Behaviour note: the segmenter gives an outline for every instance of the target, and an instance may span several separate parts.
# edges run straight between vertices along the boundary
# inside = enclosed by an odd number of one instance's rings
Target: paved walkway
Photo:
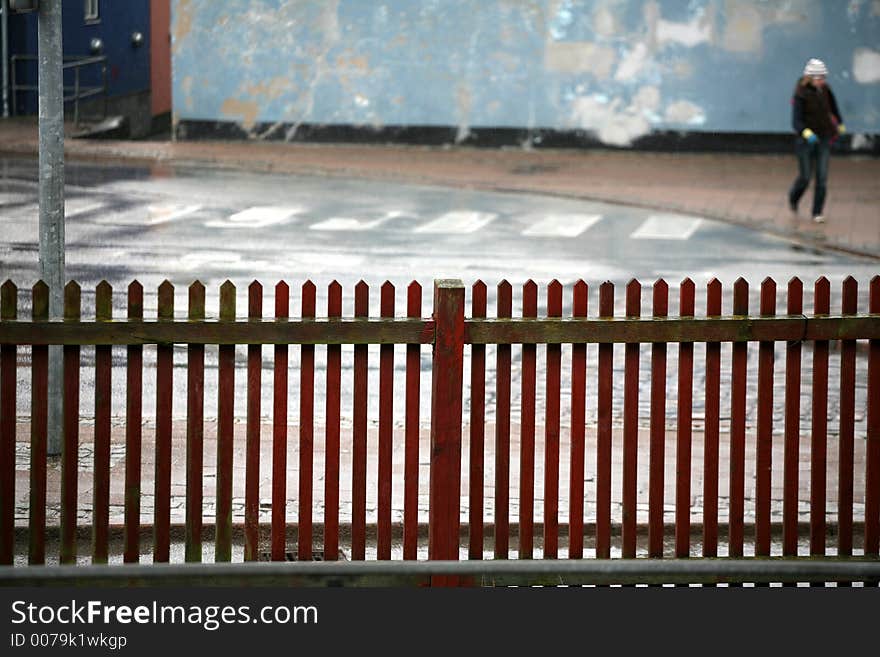
[[[306,175],[335,176],[508,191],[526,191],[691,213],[757,228],[804,242],[880,258],[880,157],[833,155],[826,208],[827,223],[817,227],[806,213],[811,201],[811,189],[802,201],[801,217],[792,215],[787,206],[787,190],[795,174],[794,156],[715,153],[651,153],[615,150],[545,150],[420,147],[373,145],[290,144],[274,142],[191,142],[87,140],[66,138],[66,158],[78,160],[121,160],[153,165],[193,164]],[[38,153],[37,122],[33,117],[0,120],[0,154],[34,154]]]

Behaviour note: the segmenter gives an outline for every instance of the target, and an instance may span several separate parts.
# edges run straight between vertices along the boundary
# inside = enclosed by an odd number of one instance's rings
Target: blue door
[[[106,73],[107,95],[110,99],[150,91],[150,0],[68,0],[62,3],[63,32],[62,37],[64,57],[68,66],[65,71],[65,96],[72,95],[75,79],[70,63],[76,59],[99,54],[106,57]],[[9,54],[18,60],[15,65],[16,84],[35,87],[37,83],[37,61],[31,58],[21,59],[20,55],[35,56],[38,50],[37,25],[37,12],[22,13],[9,16]],[[32,90],[23,90],[16,94],[15,110],[19,114],[35,114],[37,110],[37,92]],[[97,65],[80,66],[80,85],[92,87],[103,85],[101,67]]]

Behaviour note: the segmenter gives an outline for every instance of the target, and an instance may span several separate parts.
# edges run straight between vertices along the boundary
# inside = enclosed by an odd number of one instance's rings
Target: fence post
[[[461,473],[462,403],[464,325],[464,287],[461,280],[435,280],[433,315],[435,326],[432,367],[431,453],[430,466],[429,521],[429,560],[449,559],[458,560],[459,504]],[[452,583],[443,578],[435,578],[435,583]]]

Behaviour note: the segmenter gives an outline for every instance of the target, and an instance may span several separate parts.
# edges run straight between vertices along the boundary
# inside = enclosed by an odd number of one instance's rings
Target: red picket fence
[[[801,434],[801,366],[805,342],[812,355],[812,420],[809,434],[810,554],[825,555],[830,343],[840,342],[840,409],[836,509],[837,555],[852,555],[858,526],[865,556],[877,556],[880,545],[880,276],[871,280],[868,313],[859,313],[856,280],[843,282],[841,313],[831,315],[829,282],[823,278],[815,283],[813,314],[804,315],[802,282],[793,278],[788,285],[786,314],[778,314],[776,283],[769,278],[761,284],[759,314],[749,315],[749,286],[742,278],[733,285],[733,315],[722,315],[722,283],[713,279],[706,288],[706,316],[695,317],[695,286],[689,279],[680,284],[679,316],[670,318],[667,283],[654,283],[651,315],[642,316],[640,283],[627,284],[625,316],[615,316],[613,284],[598,287],[598,317],[588,318],[588,286],[580,280],[571,288],[571,315],[563,318],[563,286],[555,280],[546,288],[546,316],[538,317],[538,286],[530,280],[522,289],[522,317],[513,318],[513,286],[498,284],[496,317],[488,317],[486,284],[478,282],[472,287],[470,318],[465,317],[465,287],[458,281],[435,281],[432,318],[422,318],[422,289],[415,281],[407,289],[406,316],[396,316],[394,286],[382,285],[380,317],[369,317],[369,288],[363,281],[354,288],[354,316],[342,317],[342,288],[336,281],[328,287],[326,316],[317,316],[315,284],[302,285],[301,317],[290,318],[288,284],[276,285],[274,318],[264,319],[262,285],[249,285],[247,318],[236,314],[236,289],[229,281],[220,288],[219,319],[206,319],[205,286],[190,285],[186,320],[175,316],[173,285],[160,285],[156,319],[144,319],[144,289],[136,282],[129,285],[127,318],[113,318],[111,286],[97,285],[94,321],[81,318],[81,288],[74,282],[65,287],[64,320],[49,320],[49,289],[41,282],[32,288],[31,319],[18,318],[18,290],[11,281],[3,284],[0,320],[0,564],[15,560],[15,450],[19,346],[31,346],[28,563],[46,562],[48,345],[64,345],[64,409],[60,507],[60,562],[76,563],[81,347],[95,347],[95,400],[92,562],[107,563],[110,528],[111,375],[113,346],[126,347],[124,561],[140,561],[144,345],[156,345],[156,389],[153,562],[169,562],[171,542],[173,344],[187,345],[185,559],[202,560],[206,345],[218,345],[215,561],[232,560],[236,344],[247,349],[244,560],[255,561],[260,553],[260,523],[262,346],[273,346],[270,555],[274,561],[286,558],[289,345],[300,345],[297,522],[297,557],[311,560],[320,522],[324,560],[337,560],[341,545],[340,504],[351,503],[350,559],[365,560],[368,539],[367,499],[376,499],[375,552],[378,559],[391,559],[394,525],[392,521],[394,345],[406,345],[405,368],[402,558],[417,559],[419,543],[419,460],[429,455],[428,559],[456,560],[465,540],[470,559],[482,559],[486,533],[491,535],[495,559],[506,559],[514,539],[521,558],[532,558],[539,542],[545,558],[557,558],[566,535],[569,559],[585,557],[585,537],[594,542],[597,559],[611,558],[617,529],[612,522],[612,479],[621,476],[620,554],[626,559],[637,555],[639,389],[641,344],[650,345],[650,386],[647,551],[649,557],[664,557],[668,354],[670,342],[678,345],[675,428],[674,555],[687,557],[692,547],[694,343],[705,344],[701,533],[702,556],[716,557],[722,532],[731,558],[742,556],[745,539],[747,355],[750,341],[758,344],[754,501],[754,554],[771,554],[772,455],[775,342],[786,343],[782,547],[786,556],[797,556]],[[350,500],[343,500],[340,480],[342,345],[354,345]],[[380,345],[376,490],[368,490],[368,345]],[[720,480],[721,344],[731,343],[729,481]],[[867,340],[867,430],[864,458],[855,463],[857,342]],[[432,344],[430,455],[419,454],[421,345]],[[598,408],[594,455],[586,451],[587,346],[599,345],[595,379]],[[315,436],[315,346],[326,346],[325,432]],[[624,344],[622,441],[614,445],[614,344]],[[562,345],[570,345],[569,455],[561,455]],[[546,345],[542,468],[536,461],[538,345]],[[518,451],[512,448],[513,345],[521,345]],[[323,517],[314,518],[315,441],[323,438]],[[494,417],[487,417],[487,346],[495,346]],[[465,346],[471,348],[467,435],[463,436]],[[560,519],[561,464],[567,459],[568,517]],[[466,464],[467,536],[461,538],[462,462]],[[854,481],[864,479],[863,518],[854,517]],[[512,466],[518,470],[518,518],[510,517]],[[726,493],[729,504],[726,532],[719,518],[719,500]],[[485,500],[486,470],[494,471],[494,500]],[[586,464],[594,459],[594,485],[585,487]],[[543,522],[536,521],[535,499],[543,499]],[[623,466],[614,474],[612,464],[618,446]],[[494,463],[484,463],[487,442],[491,441]],[[494,437],[485,431],[494,419]]]

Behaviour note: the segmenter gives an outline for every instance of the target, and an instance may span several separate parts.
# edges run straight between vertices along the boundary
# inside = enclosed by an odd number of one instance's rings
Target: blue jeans
[[[798,165],[798,176],[795,180],[789,192],[789,201],[792,206],[796,206],[808,186],[814,170],[815,170],[815,183],[812,212],[813,216],[822,215],[826,193],[830,153],[830,139],[820,139],[816,144],[811,144],[805,139],[798,137],[795,149]]]

